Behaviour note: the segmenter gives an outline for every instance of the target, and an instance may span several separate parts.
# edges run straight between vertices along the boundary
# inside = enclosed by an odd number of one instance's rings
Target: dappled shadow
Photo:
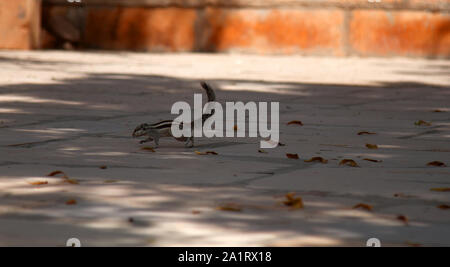
[[[398,74],[406,75],[411,77],[414,76],[433,76],[440,77],[438,76],[450,77],[450,65],[440,64],[427,64],[420,70],[411,71],[413,70],[404,71],[397,71]]]
[[[171,118],[170,106],[177,101],[193,102],[193,93],[201,93],[198,80],[159,75],[143,75],[124,73],[87,73],[75,78],[54,78],[51,83],[0,84],[0,189],[0,245],[62,245],[68,237],[78,237],[88,245],[361,245],[374,234],[390,245],[404,245],[408,242],[419,242],[425,245],[449,245],[444,233],[448,233],[448,219],[435,207],[446,201],[442,194],[428,192],[428,188],[448,185],[448,170],[428,168],[424,165],[435,157],[444,158],[450,153],[443,146],[448,143],[450,121],[446,112],[432,112],[448,108],[450,93],[449,87],[413,82],[387,82],[372,86],[287,82],[235,79],[208,79],[217,89],[218,101],[280,101],[281,140],[286,146],[276,148],[267,154],[258,152],[258,139],[211,139],[201,138],[193,149],[171,140],[164,140],[155,153],[143,149],[131,136],[132,129],[139,123]],[[282,205],[284,194],[295,190],[304,200],[306,209],[293,211]],[[320,155],[330,160],[329,164],[312,164],[286,158],[285,153],[299,153],[302,159]],[[356,158],[362,167],[356,170],[338,165],[339,160],[346,157]],[[79,184],[64,183],[63,178],[45,176],[55,170],[62,170]],[[215,209],[226,203],[234,203],[243,209],[239,212],[228,212]],[[32,69],[48,62],[11,60],[11,64],[25,65]],[[351,208],[359,202],[369,203],[375,207],[372,213]],[[394,197],[392,193],[404,186],[397,181],[406,184],[404,191],[413,195],[407,198]],[[378,135],[355,140],[360,130],[375,131]],[[368,152],[363,145],[368,142],[377,142],[382,149]],[[193,152],[197,150],[216,150],[220,155],[199,156]],[[432,126],[421,128],[413,125],[419,119],[433,121]],[[296,128],[285,124],[292,120],[302,120],[306,126]],[[411,219],[408,225],[395,218],[401,212]],[[363,157],[382,159],[383,163],[362,162]],[[45,180],[48,184],[37,186],[29,182]],[[419,176],[428,176],[421,186],[417,185]],[[315,184],[309,178],[316,177],[326,182]],[[74,205],[65,205],[70,198],[78,202]],[[392,174],[407,170],[417,174]],[[342,179],[342,185],[337,186],[335,179]]]

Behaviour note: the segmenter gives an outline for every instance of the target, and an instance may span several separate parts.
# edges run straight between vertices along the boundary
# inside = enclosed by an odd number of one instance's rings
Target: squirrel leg
[[[194,146],[194,139],[195,138],[192,137],[188,138],[185,144],[186,147],[191,148]]]

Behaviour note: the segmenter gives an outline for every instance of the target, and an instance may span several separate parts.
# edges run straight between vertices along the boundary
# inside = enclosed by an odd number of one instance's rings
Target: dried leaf
[[[414,124],[414,125],[419,126],[429,126],[433,125],[429,122],[424,121],[422,120],[418,120],[420,121],[416,121]]]
[[[28,181],[29,184],[32,185],[38,186],[39,185],[47,185],[48,183],[48,181]]]
[[[442,204],[443,205],[439,205],[438,208],[443,210],[447,210],[450,209],[450,205]]]
[[[295,192],[291,192],[284,195],[288,200],[290,200],[294,199],[294,197],[296,193]]]
[[[61,174],[63,178],[68,178],[68,176],[62,171],[56,170],[58,171],[54,171],[48,174],[47,176],[51,177]]]
[[[238,129],[237,125],[234,125],[233,129],[235,130],[233,131],[237,131]]]
[[[192,210],[192,212],[190,213],[195,214],[199,214],[202,212],[198,210]]]
[[[430,190],[432,191],[439,192],[450,192],[450,188],[431,188]]]
[[[339,165],[344,165],[352,167],[359,167],[359,166],[354,160],[350,159],[344,159],[340,161]]]
[[[150,151],[151,152],[155,152],[155,151],[153,147],[142,147],[141,150]]]
[[[293,154],[287,153],[286,156],[290,159],[299,159],[299,158],[298,154]]]
[[[201,151],[196,151],[194,152],[198,155],[218,155],[218,153],[213,151],[199,152]]]
[[[440,113],[447,112],[439,109],[433,110],[434,113]]]
[[[65,202],[67,203],[64,204],[69,205],[73,205],[77,204],[77,201],[73,199],[71,199]]]
[[[366,147],[369,149],[378,149],[378,146],[375,144],[366,144]]]
[[[52,172],[46,176],[51,176],[62,175],[63,181],[61,182],[65,183],[74,184],[78,184],[79,182],[77,180],[73,179],[71,179],[62,171],[57,170],[57,171]]]
[[[427,166],[444,167],[447,167],[445,166],[447,165],[442,162],[438,161],[435,161],[427,163]]]
[[[225,211],[239,212],[242,211],[242,207],[240,205],[233,203],[227,203],[222,205],[221,205],[216,208],[216,209],[220,210]]]
[[[80,183],[75,179],[71,179],[67,178],[63,180],[64,183],[75,184],[73,185],[78,184]]]
[[[399,220],[406,224],[408,224],[409,221],[407,217],[403,215],[398,215],[397,218],[397,220]]]
[[[303,209],[304,207],[303,202],[301,197],[295,197],[295,193],[289,193],[285,195],[286,200],[284,201],[283,202],[284,205],[288,206],[292,209]]]
[[[303,126],[303,123],[302,122],[297,120],[295,120],[288,122],[287,125],[298,125]]]
[[[101,169],[107,169],[107,166],[103,165],[103,166],[98,167]]]
[[[258,151],[259,153],[263,153],[267,154],[268,152],[264,150],[260,149]]]
[[[304,162],[319,162],[324,164],[328,163],[328,160],[325,159],[321,157],[312,157],[312,158],[308,160],[304,160]]]
[[[363,160],[377,163],[382,162],[382,160],[377,160],[368,158],[364,158]]]
[[[366,131],[362,131],[357,134],[359,135],[375,135],[376,133]]]
[[[368,211],[372,211],[373,209],[374,208],[370,205],[362,203],[360,203],[356,205],[352,208],[355,209],[361,208],[364,209]]]

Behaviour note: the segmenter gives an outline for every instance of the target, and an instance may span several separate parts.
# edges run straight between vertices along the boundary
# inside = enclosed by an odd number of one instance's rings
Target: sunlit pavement
[[[370,237],[380,238],[382,245],[401,246],[450,246],[450,192],[444,192],[450,185],[450,171],[448,167],[427,166],[428,162],[439,161],[450,167],[450,61],[411,59],[306,58],[295,56],[256,56],[192,54],[166,55],[159,54],[76,52],[2,52],[0,59],[0,245],[64,246],[68,238],[77,237],[84,246],[363,246]],[[194,148],[185,148],[183,143],[165,139],[155,151],[141,149],[154,144],[140,145],[130,136],[136,124],[171,118],[170,108],[177,101],[193,102],[193,94],[202,92],[198,81],[205,79],[215,86],[218,101],[280,101],[280,140],[285,146],[259,152],[259,138],[199,138]],[[282,203],[290,191],[303,199],[304,209],[292,209]],[[344,159],[353,159],[359,167],[338,165]],[[313,157],[323,157],[328,163],[303,162]],[[219,155],[197,155],[195,151],[215,151]],[[286,153],[298,154],[299,159],[288,159]],[[301,121],[303,126],[286,124],[293,120]],[[379,149],[368,149],[365,144],[375,144]],[[58,170],[63,172],[50,177],[46,175]],[[376,134],[357,134],[364,131]]]

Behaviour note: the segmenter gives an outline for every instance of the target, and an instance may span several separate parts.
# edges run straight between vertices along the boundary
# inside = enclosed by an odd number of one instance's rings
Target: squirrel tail
[[[201,83],[202,88],[206,91],[208,102],[214,102],[216,99],[214,91],[210,85],[203,81]],[[212,109],[210,114],[203,114],[202,117],[202,121],[203,123],[210,117],[215,113],[215,109]]]
[[[206,91],[206,93],[208,98],[208,102],[212,102],[216,100],[215,94],[214,91],[210,85],[203,81],[201,83],[202,88]]]

